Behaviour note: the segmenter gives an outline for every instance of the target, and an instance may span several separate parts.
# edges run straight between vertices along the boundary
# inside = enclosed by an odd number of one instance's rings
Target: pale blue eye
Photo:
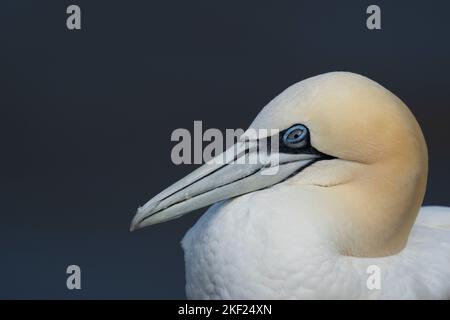
[[[308,129],[304,126],[299,124],[293,126],[287,130],[286,131],[283,136],[283,143],[287,146],[291,148],[299,148],[305,146],[307,142],[306,139],[308,133]]]

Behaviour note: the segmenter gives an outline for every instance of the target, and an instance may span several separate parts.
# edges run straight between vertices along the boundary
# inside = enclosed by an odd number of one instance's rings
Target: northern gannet
[[[426,187],[428,165],[427,148],[422,132],[412,113],[400,99],[379,84],[363,76],[348,72],[332,72],[306,79],[289,87],[264,107],[249,127],[255,129],[278,129],[280,133],[280,165],[277,175],[263,175],[264,165],[255,168],[236,164],[215,165],[207,163],[156,196],[139,209],[131,224],[131,230],[173,219],[193,210],[213,204],[185,236],[182,242],[185,256],[187,297],[195,299],[407,299],[450,298],[450,207],[421,207]],[[380,272],[381,288],[369,289],[367,284],[369,266],[376,266]]]

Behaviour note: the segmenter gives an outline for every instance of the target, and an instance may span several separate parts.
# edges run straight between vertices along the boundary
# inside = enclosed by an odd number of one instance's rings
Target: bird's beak
[[[130,231],[177,218],[192,211],[212,204],[227,199],[272,186],[290,177],[318,159],[320,155],[312,153],[302,153],[292,154],[278,153],[266,154],[265,160],[258,154],[255,145],[239,142],[231,148],[205,164],[163,191],[150,200],[146,204],[139,208],[131,223]],[[252,157],[259,161],[251,161]]]

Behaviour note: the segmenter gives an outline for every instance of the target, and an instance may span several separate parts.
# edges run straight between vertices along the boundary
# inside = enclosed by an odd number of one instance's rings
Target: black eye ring
[[[308,130],[306,126],[299,124],[297,124],[287,129],[282,138],[283,144],[290,148],[299,148],[304,147],[307,143]]]

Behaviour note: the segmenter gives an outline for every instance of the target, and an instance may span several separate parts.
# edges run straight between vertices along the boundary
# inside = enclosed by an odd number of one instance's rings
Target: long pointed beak
[[[318,159],[320,155],[311,153],[299,154],[285,154],[281,153],[270,155],[268,161],[248,161],[256,152],[256,148],[249,147],[238,143],[221,155],[197,169],[160,193],[139,208],[131,223],[130,231],[177,218],[192,211],[212,204],[227,199],[272,186],[290,177]],[[234,151],[227,155],[230,150]],[[276,156],[277,160],[273,161]]]

